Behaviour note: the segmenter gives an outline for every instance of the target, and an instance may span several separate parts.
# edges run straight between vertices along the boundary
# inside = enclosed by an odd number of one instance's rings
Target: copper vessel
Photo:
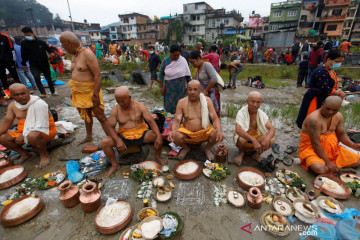
[[[66,181],[64,182],[58,186],[58,190],[60,191],[59,198],[62,202],[65,207],[70,208],[76,206],[79,202],[79,198],[80,194],[79,189],[77,186],[72,186],[72,182],[70,181]]]
[[[6,157],[6,155],[4,154],[0,154],[1,155],[0,158],[0,170],[1,170],[10,166],[13,166],[14,164],[14,162],[9,158],[11,157]]]
[[[98,188],[97,184],[93,182],[87,182],[82,188],[82,192],[79,199],[82,207],[83,211],[88,213],[93,212],[98,209],[101,204],[101,192]]]
[[[261,208],[262,202],[262,195],[260,189],[256,187],[251,187],[253,188],[250,188],[248,193],[247,196],[248,203],[251,208],[257,209]]]
[[[221,163],[223,163],[227,161],[228,151],[227,147],[222,143],[220,143],[217,148],[216,151],[216,156],[215,154],[216,162]]]

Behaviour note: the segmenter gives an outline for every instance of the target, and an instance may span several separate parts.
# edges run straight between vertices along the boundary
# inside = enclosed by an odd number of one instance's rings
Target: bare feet
[[[108,172],[106,172],[105,177],[109,177],[110,176],[114,173],[120,169],[120,165],[118,164],[113,164],[110,168]]]
[[[244,154],[245,153],[239,153],[239,155],[234,158],[234,162],[239,166],[241,166],[243,160]]]
[[[77,145],[80,145],[84,143],[90,142],[94,141],[93,140],[92,136],[87,136]]]
[[[206,149],[205,147],[204,152],[208,160],[213,161],[214,159],[214,154],[209,150],[211,149]]]
[[[262,161],[261,156],[261,154],[260,154],[256,152],[256,154],[255,152],[252,156],[252,159],[258,162],[259,163]]]
[[[168,163],[168,160],[167,159],[163,159],[159,157],[160,158],[156,158],[156,162],[157,162],[162,165],[164,165]]]
[[[21,156],[17,162],[19,164],[21,164],[32,157],[33,157],[33,155],[29,153],[28,153],[21,155]]]
[[[191,149],[185,149],[183,148],[180,153],[177,157],[179,160],[183,160],[186,156],[190,150]]]
[[[46,156],[40,156],[40,161],[38,169],[39,167],[39,169],[43,169],[45,167],[50,163],[50,159],[49,159],[48,155],[44,155]]]

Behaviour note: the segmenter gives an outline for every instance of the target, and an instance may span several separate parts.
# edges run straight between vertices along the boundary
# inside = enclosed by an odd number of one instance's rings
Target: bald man
[[[224,137],[221,128],[221,124],[216,112],[213,104],[210,98],[205,96],[202,92],[201,86],[199,80],[193,80],[189,82],[187,89],[188,96],[180,100],[177,105],[174,120],[172,126],[172,130],[168,136],[168,140],[183,148],[178,156],[178,159],[183,160],[190,150],[189,144],[200,144],[207,141],[204,151],[206,156],[210,161],[214,160],[214,155],[210,150],[215,144],[223,140]],[[211,119],[213,125],[209,123]]]
[[[237,114],[236,119],[236,123],[235,132],[239,137],[236,144],[239,150],[239,154],[234,160],[237,165],[240,166],[243,160],[245,152],[253,152],[253,159],[257,161],[264,170],[268,170],[268,167],[265,162],[266,161],[261,161],[261,154],[268,149],[274,144],[275,140],[275,129],[270,122],[268,117],[260,108],[262,101],[262,97],[260,93],[256,91],[252,91],[254,92],[250,92],[246,100],[246,105],[241,108]]]
[[[358,151],[360,151],[360,144],[357,144],[351,141],[344,129],[344,117],[339,111],[341,107],[342,101],[340,97],[332,95],[332,96],[327,97],[321,108],[308,115],[305,119],[302,126],[301,137],[299,148],[299,157],[302,161],[302,166],[307,170],[311,169],[316,174],[325,174],[335,172],[339,172],[342,167],[360,167],[360,155],[346,149],[338,144],[340,142],[349,147]]]
[[[202,43],[201,42],[197,42],[196,49],[196,50],[200,52],[200,56],[203,57],[204,54],[202,48]]]
[[[4,119],[0,124],[0,143],[8,149],[14,151],[18,152],[21,156],[19,163],[23,162],[32,156],[31,154],[20,147],[25,143],[31,144],[40,155],[40,168],[46,166],[50,160],[46,150],[46,143],[55,137],[57,133],[53,117],[49,111],[48,106],[44,101],[37,96],[30,95],[30,94],[25,85],[16,83],[11,85],[9,89],[13,99],[16,100],[9,104],[7,113]],[[14,122],[15,118],[17,118],[17,130],[13,131],[8,131]]]
[[[121,145],[117,146],[111,137],[105,137],[101,142],[102,147],[111,164],[111,168],[106,174],[107,177],[120,169],[120,167],[115,158],[115,153],[113,147],[117,147],[118,150],[124,150],[132,146],[140,146],[144,143],[154,143],[155,151],[156,155],[155,156],[156,161],[161,164],[167,164],[167,160],[161,158],[162,136],[157,125],[145,105],[131,98],[130,93],[127,87],[123,86],[117,88],[115,91],[115,98],[118,104],[113,108],[110,114],[109,122],[111,129],[115,130],[116,125],[119,124],[117,132],[121,139]],[[151,128],[150,131],[147,122]]]
[[[85,122],[86,132],[86,136],[80,143],[90,142],[93,140],[92,136],[93,116],[96,116],[107,136],[111,136],[115,142],[117,147],[122,146],[121,140],[113,129],[109,127],[107,118],[104,113],[104,107],[101,88],[101,72],[96,57],[93,52],[89,49],[82,47],[77,37],[72,32],[64,31],[60,37],[60,41],[63,47],[68,53],[72,54],[72,65],[71,63],[72,75],[69,84],[72,91],[72,103],[77,109],[81,117]]]

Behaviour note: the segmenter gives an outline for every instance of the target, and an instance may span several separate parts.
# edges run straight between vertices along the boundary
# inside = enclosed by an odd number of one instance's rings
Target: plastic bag
[[[109,162],[103,151],[98,151],[94,153],[93,153],[86,157],[80,160],[81,170],[81,174],[82,172],[85,176],[90,177],[94,176],[100,173],[106,169],[109,164]]]
[[[302,233],[300,239],[303,240],[310,236],[313,236],[321,240],[337,240],[337,233],[334,226],[326,223],[316,222],[307,230],[308,231]]]
[[[84,178],[84,173],[83,175],[80,171],[80,166],[78,162],[71,160],[66,163],[66,167],[68,176],[68,179],[74,183],[78,183],[79,182]]]
[[[360,232],[358,232],[355,230],[355,226],[357,222],[356,220],[350,219],[342,219],[336,224],[335,228],[337,232],[338,238],[339,239],[359,239],[360,237]]]

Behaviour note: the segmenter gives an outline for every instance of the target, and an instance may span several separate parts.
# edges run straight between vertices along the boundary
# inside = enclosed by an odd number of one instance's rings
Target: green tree
[[[28,25],[32,22],[32,18],[30,12],[25,10],[32,8],[32,13],[34,18],[35,24],[46,24],[51,23],[53,19],[53,15],[48,8],[34,0],[0,0],[0,17],[4,20],[7,27],[22,25]]]
[[[181,21],[177,19],[177,20],[170,21],[169,23],[167,35],[165,41],[166,44],[169,44],[171,39],[171,35],[172,37],[174,33],[176,37],[175,43],[176,42],[181,42],[182,40],[182,25]]]

